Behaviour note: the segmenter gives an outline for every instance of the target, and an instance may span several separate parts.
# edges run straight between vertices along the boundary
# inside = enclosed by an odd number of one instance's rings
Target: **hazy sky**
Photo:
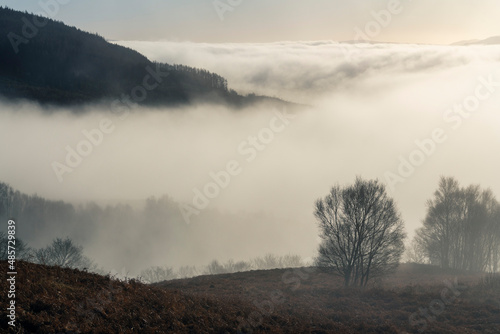
[[[122,40],[165,40],[207,42],[265,42],[289,40],[356,40],[356,27],[365,32],[371,29],[370,39],[390,42],[435,43],[448,44],[462,40],[479,39],[500,35],[500,2],[496,0],[484,0],[477,2],[466,0],[349,0],[250,0],[149,0],[137,1],[125,0],[85,0],[3,0],[2,4],[12,8],[36,13],[45,12],[55,19],[88,31],[97,32],[109,39]],[[373,14],[392,8],[393,13],[388,17],[381,14],[377,24]],[[214,6],[219,3],[219,14]],[[226,7],[229,2],[237,5]]]

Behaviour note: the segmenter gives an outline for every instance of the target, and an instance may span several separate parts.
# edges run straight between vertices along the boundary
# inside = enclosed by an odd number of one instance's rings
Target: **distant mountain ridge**
[[[500,46],[500,36],[494,36],[486,39],[480,40],[475,39],[475,40],[460,41],[452,44],[453,45],[494,45],[499,44]]]
[[[263,100],[287,104],[279,99],[254,95],[242,96],[228,88],[226,79],[214,73],[204,70],[181,65],[164,64],[153,62],[134,50],[107,42],[103,37],[68,26],[63,23],[31,14],[0,7],[0,95],[11,100],[26,99],[44,104],[73,105],[118,100],[120,104],[137,103],[143,105],[173,105],[189,103],[194,101],[213,102],[222,102],[237,106],[243,106]]]

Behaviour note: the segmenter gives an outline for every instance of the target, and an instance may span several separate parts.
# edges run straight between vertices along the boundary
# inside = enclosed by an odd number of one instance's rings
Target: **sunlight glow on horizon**
[[[500,35],[500,23],[497,19],[500,7],[499,1],[485,0],[479,4],[464,0],[443,0],[438,3],[428,0],[417,1],[403,0],[374,0],[370,2],[355,0],[348,3],[338,0],[331,1],[319,0],[307,3],[297,0],[277,0],[273,2],[242,0],[238,5],[216,8],[213,1],[203,2],[192,0],[162,2],[151,0],[141,2],[127,1],[109,1],[104,3],[96,0],[59,4],[55,7],[44,7],[41,2],[6,0],[3,4],[13,9],[37,13],[49,12],[48,16],[87,31],[96,32],[110,40],[185,41],[214,43],[229,42],[260,42],[332,40],[339,41],[360,40],[360,33],[372,41],[394,43],[449,44],[466,40],[478,40]]]

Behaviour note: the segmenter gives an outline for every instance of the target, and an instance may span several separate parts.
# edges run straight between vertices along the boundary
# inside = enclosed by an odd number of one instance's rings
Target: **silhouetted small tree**
[[[212,275],[228,273],[225,267],[220,263],[216,260],[213,260],[206,268],[206,273]]]
[[[294,255],[288,254],[286,255],[281,257],[281,261],[282,268],[293,268],[302,267],[305,265],[302,259],[299,255]]]
[[[240,261],[236,262],[233,259],[229,260],[224,264],[223,265],[225,272],[230,273],[246,271],[250,270],[252,267],[250,263],[244,261]]]
[[[14,245],[10,244],[11,246],[15,247],[16,259],[25,260],[30,260],[32,257],[32,250],[22,239],[16,238]],[[8,236],[5,232],[0,232],[0,260],[8,260],[8,248],[9,244]]]
[[[93,269],[95,266],[89,258],[83,255],[83,249],[81,246],[75,245],[71,239],[67,238],[65,239],[57,238],[53,240],[52,244],[44,248],[39,249],[34,252],[34,261],[40,264],[72,268],[83,269]]]
[[[198,275],[198,271],[196,267],[194,266],[181,266],[178,270],[178,277],[181,278],[189,278]]]
[[[409,263],[426,264],[431,264],[427,256],[427,252],[420,241],[418,235],[413,238],[413,239],[405,250],[404,256],[404,260]]]
[[[279,257],[273,254],[267,254],[263,257],[258,257],[253,260],[254,265],[256,269],[271,269],[282,268],[282,265]]]
[[[150,283],[154,283],[163,281],[170,280],[177,278],[177,276],[174,271],[171,267],[163,266],[155,266],[141,271],[140,276],[145,282]]]

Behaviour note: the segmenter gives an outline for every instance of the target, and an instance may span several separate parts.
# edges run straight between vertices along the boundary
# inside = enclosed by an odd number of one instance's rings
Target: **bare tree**
[[[418,235],[413,238],[413,239],[405,251],[404,257],[406,262],[412,263],[425,264],[429,264],[429,258],[428,258],[426,249],[423,246],[420,240]]]
[[[265,269],[263,270],[271,269],[282,268],[281,258],[273,254],[269,253],[262,257],[258,257],[253,260],[254,267],[257,269]]]
[[[32,249],[21,239],[17,238],[16,237],[14,246],[12,243],[9,245],[15,247],[16,255],[16,259],[23,260],[27,260],[29,261],[32,257]],[[5,232],[0,232],[0,260],[8,260],[8,251],[9,241],[8,236]]]
[[[236,262],[231,259],[224,263],[214,260],[206,267],[204,272],[209,275],[231,273],[247,271],[254,269],[259,270],[264,270],[284,268],[300,267],[304,265],[303,261],[299,255],[292,255],[278,256],[269,253],[262,257],[257,257],[249,261],[240,261]]]
[[[181,278],[189,278],[198,275],[198,271],[196,267],[194,266],[181,266],[178,270],[178,277]]]
[[[421,249],[425,250],[427,257],[431,264],[439,265],[443,268],[450,268],[475,271],[498,270],[500,251],[500,206],[491,190],[482,190],[478,185],[472,185],[465,188],[460,187],[458,181],[453,178],[441,177],[438,188],[434,194],[434,198],[428,201],[428,211],[423,223],[423,227],[417,230],[416,241]]]
[[[329,195],[317,201],[315,207],[315,215],[319,223],[322,241],[319,248],[319,254],[316,261],[318,266],[331,269],[335,274],[343,277],[345,286],[366,286],[369,279],[386,274],[396,269],[404,249],[404,240],[406,236],[404,232],[404,224],[393,200],[387,196],[385,186],[377,181],[365,181],[358,177],[352,186],[341,187],[338,185],[332,188]]]
[[[39,249],[34,252],[34,258],[35,262],[46,265],[74,268],[83,269],[93,269],[95,266],[90,259],[83,255],[83,249],[81,246],[75,245],[71,239],[67,238],[66,239],[56,238],[52,243],[52,244],[44,248]]]
[[[302,259],[299,255],[294,255],[288,254],[281,257],[281,262],[282,268],[292,268],[303,267],[304,263]]]
[[[177,278],[177,276],[174,271],[171,267],[163,266],[155,266],[141,271],[140,275],[142,279],[148,283],[154,283],[163,281],[170,280]]]
[[[228,272],[223,264],[219,263],[219,261],[215,260],[214,260],[206,267],[206,274],[213,275],[228,273]]]
[[[230,273],[240,272],[247,271],[251,269],[251,264],[247,262],[243,261],[241,261],[235,262],[234,260],[230,259],[223,265],[225,272]]]

